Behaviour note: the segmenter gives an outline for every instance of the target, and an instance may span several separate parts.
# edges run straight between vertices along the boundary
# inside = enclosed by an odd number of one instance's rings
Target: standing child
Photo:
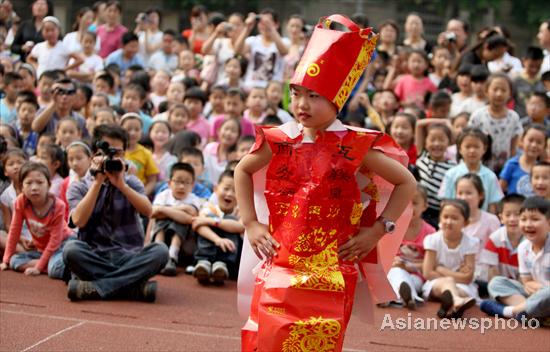
[[[174,135],[181,131],[185,130],[190,119],[189,111],[186,106],[182,103],[175,103],[170,106],[167,119],[171,129]]]
[[[126,113],[122,118],[120,123],[121,127],[127,131],[128,135],[128,146],[125,152],[125,159],[132,163],[136,170],[135,174],[145,187],[145,193],[148,197],[152,196],[158,179],[159,171],[153,159],[151,152],[140,144],[138,143],[141,138],[142,134],[143,123],[139,115],[135,113]]]
[[[446,47],[441,46],[437,46],[432,50],[432,55],[431,63],[433,68],[433,72],[429,74],[429,78],[436,88],[438,87],[442,80],[447,76],[451,62],[451,55],[449,49]]]
[[[205,146],[204,150],[205,170],[209,180],[212,184],[216,184],[220,176],[225,169],[228,162],[235,159],[236,145],[239,139],[241,133],[240,129],[240,125],[238,121],[233,119],[223,121],[218,132],[218,138],[219,142],[212,142]]]
[[[225,86],[215,85],[210,88],[210,93],[208,97],[208,103],[205,108],[205,118],[211,122],[215,119],[221,116],[225,113],[224,108],[224,102],[226,95],[226,90],[227,90]]]
[[[226,170],[221,175],[215,189],[217,204],[209,203],[204,204],[198,216],[193,221],[193,229],[198,233],[197,244],[197,249],[195,256],[197,263],[194,274],[200,284],[207,284],[211,281],[215,284],[222,284],[230,275],[237,276],[240,251],[242,247],[242,240],[241,236],[245,229],[234,214],[236,203],[233,171]]]
[[[475,266],[475,257],[479,247],[479,241],[463,233],[463,229],[467,224],[470,217],[468,203],[458,199],[443,200],[441,204],[440,221],[440,231],[426,237],[424,243],[425,255],[423,265],[423,274],[427,281],[423,286],[423,295],[425,299],[431,298],[441,300],[441,306],[437,313],[439,318],[444,318],[450,315],[455,318],[460,318],[466,309],[472,308],[476,304],[477,288],[473,282]]]
[[[420,108],[424,108],[425,97],[427,92],[434,92],[438,89],[426,75],[426,72],[429,65],[429,61],[425,52],[421,50],[413,49],[408,56],[407,63],[409,73],[401,76],[395,88],[395,93],[402,105],[408,105],[410,104],[418,106]]]
[[[103,59],[98,55],[96,53],[97,34],[87,31],[82,33],[80,41],[82,47],[83,59],[83,63],[73,70],[66,71],[69,77],[85,83],[91,83],[95,74],[103,69],[104,65]],[[70,64],[74,63],[73,62],[72,58],[69,63]]]
[[[152,155],[157,167],[159,171],[157,182],[157,187],[161,183],[167,182],[167,177],[170,173],[173,164],[177,162],[177,158],[166,150],[166,146],[172,135],[169,123],[165,121],[155,121],[151,126],[149,133],[149,137],[153,143],[153,151]]]
[[[188,129],[197,132],[201,138],[201,146],[204,147],[210,138],[211,128],[210,124],[204,117],[202,112],[206,101],[206,94],[198,87],[192,87],[186,91],[184,99],[184,104],[187,108],[189,112],[189,120],[186,129]]]
[[[535,123],[543,125],[547,130],[547,136],[550,137],[550,97],[546,93],[536,92],[530,96],[527,102],[527,116],[524,116],[520,121],[524,127],[530,124]]]
[[[278,81],[270,81],[266,87],[267,107],[271,109],[280,120],[284,123],[291,121],[293,118],[287,111],[281,108],[283,99],[284,91],[284,87],[282,82]]]
[[[267,101],[267,97],[265,88],[257,87],[253,87],[250,91],[246,101],[246,105],[247,109],[244,111],[243,116],[250,121],[256,125],[261,124],[266,115]]]
[[[466,100],[471,97],[472,93],[471,70],[471,65],[467,64],[464,64],[459,67],[456,77],[456,84],[458,87],[459,91],[451,95],[452,101],[450,115],[452,118],[462,112],[463,112],[462,105]]]
[[[415,116],[409,113],[401,112],[395,115],[388,129],[389,130],[389,134],[399,145],[404,150],[405,150],[409,159],[409,165],[415,165],[417,160],[417,150],[415,142],[414,144],[416,120]]]
[[[535,165],[531,169],[531,175],[530,179],[532,187],[533,193],[538,196],[550,201],[550,163],[545,161],[541,161]]]
[[[227,79],[222,80],[220,83],[225,85],[230,88],[237,88],[241,89],[243,86],[242,76],[243,74],[243,65],[239,57],[234,57],[229,59],[225,62],[224,69],[225,74]]]
[[[153,122],[151,116],[142,111],[142,107],[145,101],[146,97],[146,93],[142,86],[137,84],[131,83],[124,88],[122,93],[121,106],[127,113],[133,113],[137,114],[141,122],[142,127],[141,128],[143,134],[147,134],[152,123]]]
[[[249,153],[253,146],[255,141],[255,137],[253,136],[248,136],[244,135],[240,137],[236,147],[236,160],[239,161],[246,155]]]
[[[526,239],[518,246],[519,281],[503,277],[499,277],[491,281],[489,292],[496,301],[484,300],[479,308],[487,314],[519,319],[520,315],[536,318],[546,318],[547,321],[550,316],[550,281],[547,274],[550,270],[550,202],[539,197],[532,197],[525,200],[520,211],[520,228]]]
[[[516,193],[530,195],[533,193],[531,185],[529,172],[533,167],[544,155],[546,143],[546,130],[544,126],[537,124],[533,124],[526,127],[520,142],[523,152],[521,155],[512,157],[511,159],[507,160],[500,174],[500,184],[505,193],[509,194]]]
[[[468,173],[475,173],[482,179],[484,193],[482,209],[496,214],[496,204],[502,199],[503,194],[499,184],[498,179],[494,172],[482,164],[482,159],[487,158],[490,153],[490,147],[488,138],[482,131],[476,128],[467,127],[459,136],[457,142],[457,147],[460,158],[460,163],[446,172],[439,192],[440,198],[446,198],[451,199],[456,197],[456,185],[458,178]]]
[[[65,151],[67,146],[73,142],[81,139],[81,132],[78,123],[74,120],[70,118],[65,118],[60,120],[56,128],[56,143],[61,146],[61,147]]]
[[[488,266],[488,277],[489,287],[491,287],[491,280],[496,277],[501,276],[516,280],[518,277],[518,263],[517,252],[518,246],[523,239],[521,230],[519,224],[520,210],[525,197],[517,194],[509,194],[503,198],[499,205],[499,218],[504,226],[501,227],[492,233],[481,252],[479,259],[479,264]]]
[[[465,112],[471,114],[475,111],[486,106],[488,102],[486,94],[486,82],[490,74],[486,66],[482,65],[474,65],[471,69],[471,80],[472,94],[469,98],[465,99],[461,106],[460,112]]]
[[[68,166],[69,166],[69,175],[63,181],[60,191],[60,198],[65,203],[67,212],[67,220],[69,214],[68,203],[66,195],[68,189],[71,183],[82,180],[87,173],[92,161],[92,152],[90,147],[85,143],[81,141],[75,141],[68,145],[66,149]]]
[[[226,119],[236,119],[240,124],[243,137],[244,136],[254,136],[254,124],[248,119],[243,117],[243,112],[245,108],[245,102],[246,98],[244,93],[241,89],[235,88],[229,88],[224,99],[224,105],[225,115],[218,117],[211,121],[212,127],[211,134],[213,141],[217,141],[218,132],[221,125]]]
[[[185,163],[175,163],[170,172],[169,188],[159,193],[155,198],[153,204],[151,242],[164,243],[169,246],[169,259],[166,265],[160,273],[167,276],[173,276],[177,275],[176,268],[178,261],[180,249],[182,249],[190,262],[196,246],[195,245],[196,238],[191,228],[192,219],[197,216],[200,205],[200,201],[192,192],[192,186],[195,181],[193,167]]]
[[[37,161],[42,162],[48,168],[50,175],[53,175],[48,183],[51,185],[49,192],[58,197],[60,197],[61,189],[64,177],[68,176],[68,172],[66,162],[66,157],[65,153],[61,147],[55,144],[47,144],[44,148],[37,150]]]
[[[489,105],[479,109],[472,113],[468,125],[474,127],[478,127],[492,138],[492,144],[491,146],[492,156],[489,162],[489,166],[498,173],[502,168],[507,159],[515,155],[519,139],[523,131],[519,118],[516,112],[507,108],[507,104],[510,99],[513,88],[512,83],[507,74],[503,73],[494,73],[489,78],[485,87]]]
[[[292,110],[297,120],[277,127],[263,127],[258,130],[256,143],[252,151],[240,161],[235,170],[235,181],[240,215],[246,230],[249,243],[244,246],[240,277],[240,294],[247,294],[245,286],[255,264],[252,252],[264,260],[256,276],[250,309],[250,317],[242,332],[243,349],[278,350],[300,343],[293,332],[301,326],[307,326],[313,329],[330,329],[331,333],[323,339],[323,344],[337,351],[341,350],[352,307],[355,287],[359,274],[356,266],[361,264],[385,233],[396,230],[396,222],[406,208],[414,192],[415,180],[403,165],[383,153],[405,156],[389,138],[377,132],[353,129],[343,125],[336,117],[348,98],[347,94],[339,95],[338,91],[348,76],[347,70],[336,72],[334,67],[366,67],[375,44],[375,38],[369,38],[370,29],[359,30],[357,25],[339,14],[321,20],[313,35],[291,82]],[[311,48],[326,44],[320,27],[328,25],[332,20],[346,23],[352,31],[343,34],[362,38],[355,54],[364,53],[364,60],[355,56],[329,55],[315,76],[306,75],[306,67],[317,59]],[[387,204],[380,206],[381,214],[375,212],[377,200],[384,201],[387,195],[371,198],[368,206],[364,212],[360,197],[362,187],[357,182],[358,171],[366,176],[374,192],[380,179],[374,178],[374,172],[394,186]],[[392,248],[378,252],[386,255],[382,260],[391,260],[387,253],[395,253],[402,236],[400,231]],[[326,50],[340,53],[343,41],[335,41]],[[382,296],[390,298],[394,293],[390,290]],[[357,79],[350,82],[352,88]],[[265,212],[269,208],[269,220]],[[265,174],[265,183],[260,181]],[[386,274],[379,270],[382,278]]]
[[[149,95],[149,99],[150,99],[154,106],[154,110],[158,112],[159,105],[163,102],[167,100],[167,93],[171,78],[169,73],[163,69],[156,71],[151,80],[151,85],[152,91]]]
[[[62,256],[64,243],[72,233],[65,219],[65,205],[61,200],[48,193],[50,186],[49,171],[45,165],[34,162],[29,162],[21,167],[20,176],[22,193],[17,198],[15,203],[13,220],[10,226],[6,248],[0,269],[5,270],[10,267],[16,271],[24,271],[25,275],[35,276],[45,272],[52,278],[63,279],[65,267]],[[21,235],[22,226],[24,221],[28,224],[36,250],[26,252],[18,254],[14,254],[15,247]]]
[[[409,226],[406,232],[397,255],[388,274],[388,279],[394,291],[398,297],[407,308],[413,310],[416,308],[416,301],[423,302],[421,296],[422,286],[425,280],[422,274],[422,270],[424,255],[424,240],[426,236],[436,231],[433,227],[422,219],[423,212],[427,209],[428,203],[428,198],[427,189],[420,185],[418,185],[412,200],[413,215]]]
[[[19,101],[17,109],[17,119],[15,125],[15,127],[22,141],[22,148],[27,155],[34,155],[36,151],[39,135],[37,132],[33,131],[31,126],[39,106],[35,97],[26,97]]]

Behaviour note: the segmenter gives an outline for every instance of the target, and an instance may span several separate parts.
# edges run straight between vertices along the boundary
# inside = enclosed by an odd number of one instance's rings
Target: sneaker
[[[461,306],[454,312],[453,312],[451,317],[457,319],[462,318],[463,315],[466,310],[473,307],[476,303],[476,302],[475,298],[472,298],[469,300]]]
[[[222,285],[227,278],[228,280],[229,274],[227,267],[227,266],[224,262],[218,261],[213,264],[212,269],[212,275],[211,275],[213,283],[217,285]]]
[[[125,290],[121,297],[127,299],[147,302],[151,303],[156,300],[156,293],[158,285],[156,281],[146,281],[141,283],[134,285]]]
[[[194,277],[197,278],[198,282],[203,285],[207,285],[210,281],[211,272],[212,268],[212,264],[209,261],[205,260],[199,260],[194,270]]]
[[[95,287],[93,285],[91,281],[83,281],[75,279],[71,279],[68,284],[68,297],[71,301],[88,300],[100,299],[101,298]]]
[[[480,310],[490,316],[494,316],[496,315],[500,317],[504,317],[503,311],[505,306],[505,305],[502,304],[494,300],[483,300],[480,305]]]
[[[195,266],[193,265],[188,265],[185,269],[185,274],[189,275],[193,275],[194,274]]]
[[[442,319],[446,317],[449,311],[453,306],[454,303],[452,295],[450,291],[449,290],[445,290],[442,294],[440,298],[441,304],[440,308],[437,313],[437,316]]]
[[[399,288],[399,293],[403,302],[403,305],[407,307],[410,310],[415,310],[416,308],[416,303],[412,295],[411,287],[405,282],[402,282]]]
[[[175,260],[173,258],[169,258],[169,259],[166,265],[160,272],[161,275],[168,276],[176,276],[177,274],[177,267],[176,269],[177,264]]]

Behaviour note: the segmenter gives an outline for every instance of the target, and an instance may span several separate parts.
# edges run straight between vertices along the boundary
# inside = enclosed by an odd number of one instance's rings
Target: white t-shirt
[[[518,260],[520,276],[531,276],[536,281],[546,287],[550,287],[550,232],[547,236],[544,247],[539,253],[535,254],[532,248],[532,241],[527,240],[522,241],[518,247]]]
[[[153,205],[160,206],[173,206],[190,205],[195,207],[199,211],[201,207],[203,202],[193,193],[189,193],[185,199],[179,200],[175,199],[170,188],[168,188],[157,194],[154,199]]]
[[[104,68],[104,63],[103,58],[96,54],[92,54],[91,56],[84,56],[84,62],[74,69],[78,71],[85,73],[94,73],[100,71]],[[71,64],[75,61],[71,58],[68,63]]]
[[[511,77],[517,74],[522,71],[523,71],[523,67],[520,59],[516,57],[512,56],[507,52],[499,59],[491,61],[487,64],[488,68],[491,73],[502,72],[507,73]],[[503,71],[507,68],[511,68],[507,72]]]
[[[458,92],[451,95],[452,102],[450,110],[450,117],[452,117],[456,116],[460,113],[462,112],[462,106],[464,103],[469,97],[465,97],[461,94]]]
[[[177,68],[178,64],[178,57],[174,54],[168,55],[161,50],[159,50],[151,55],[147,64],[150,69],[157,70],[166,70],[170,72],[174,72]]]
[[[139,45],[139,53],[142,58],[145,65],[148,66],[150,57],[158,51],[150,53],[152,54],[147,54],[146,51],[145,30],[138,33]],[[163,35],[163,31],[158,31],[148,36],[148,40],[151,45],[156,46],[162,42]],[[161,50],[159,46],[159,50]]]
[[[0,204],[9,209],[9,210],[13,219],[15,203],[17,196],[15,189],[12,182],[0,195]],[[26,222],[23,222],[23,226],[21,232],[22,237],[27,240],[32,240],[32,236],[29,231]]]
[[[471,223],[463,229],[464,234],[477,238],[480,242],[480,251],[484,248],[491,234],[498,229],[501,225],[499,218],[495,215],[482,210],[481,209],[481,214],[479,219],[475,223]]]
[[[276,45],[273,41],[267,48],[263,43],[262,36],[260,35],[247,37],[245,42],[250,48],[250,57],[245,78],[245,86],[248,90],[254,87],[266,87],[270,80],[282,81],[283,77],[284,61],[278,50]],[[290,40],[287,38],[282,38],[283,43],[287,46],[290,46]]]
[[[431,250],[436,252],[436,264],[444,266],[450,270],[456,271],[461,267],[464,262],[465,255],[478,254],[479,240],[470,236],[463,234],[461,242],[456,248],[452,249],[448,248],[444,240],[442,231],[426,236],[424,240],[424,250]]]
[[[226,61],[235,56],[235,52],[231,44],[231,39],[227,38],[216,38],[213,44],[213,52],[215,53],[217,65],[217,70],[216,83],[218,84],[224,80],[226,76],[224,68]]]
[[[40,77],[44,71],[53,70],[63,70],[67,65],[70,53],[73,53],[67,49],[64,45],[62,41],[58,41],[55,46],[51,47],[47,41],[39,43],[35,45],[31,51],[30,56],[36,58],[38,63],[37,72],[37,77]]]
[[[478,100],[475,96],[471,96],[471,97],[465,99],[460,105],[457,114],[461,112],[465,112],[471,114],[475,111],[486,106],[488,102]]]
[[[70,51],[68,52],[80,52],[82,51],[82,47],[80,42],[78,39],[78,32],[74,32],[68,33],[64,36],[63,41],[64,46]],[[96,39],[95,50],[96,54],[100,49],[100,38],[98,37]]]
[[[226,168],[228,162],[218,160],[217,154],[219,146],[219,142],[212,142],[207,144],[204,148],[203,152],[204,158],[204,166],[205,172],[208,177],[208,181],[214,185],[217,184],[220,176]]]

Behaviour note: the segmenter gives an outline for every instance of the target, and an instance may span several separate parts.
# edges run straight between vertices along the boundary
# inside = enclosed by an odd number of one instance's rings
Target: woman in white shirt
[[[87,32],[89,27],[94,21],[94,14],[93,10],[87,7],[82,7],[79,11],[73,25],[73,32],[68,33],[64,36],[63,40],[63,44],[69,52],[82,52],[82,47],[81,45],[83,34]],[[95,51],[98,52],[100,48],[100,41],[98,37],[95,44]]]

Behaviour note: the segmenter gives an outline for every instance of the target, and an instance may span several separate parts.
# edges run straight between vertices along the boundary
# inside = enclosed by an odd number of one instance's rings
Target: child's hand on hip
[[[345,261],[359,261],[366,257],[371,250],[376,247],[377,243],[384,234],[383,225],[377,220],[372,227],[366,228],[361,228],[359,234],[353,237],[352,237],[339,248],[339,258]]]
[[[28,276],[37,276],[41,274],[40,270],[34,267],[30,267],[25,270],[24,274]]]
[[[261,259],[264,257],[266,258],[270,258],[276,255],[276,250],[281,246],[270,234],[266,225],[262,224],[257,221],[252,221],[246,228],[247,233],[249,241],[256,255]]]

